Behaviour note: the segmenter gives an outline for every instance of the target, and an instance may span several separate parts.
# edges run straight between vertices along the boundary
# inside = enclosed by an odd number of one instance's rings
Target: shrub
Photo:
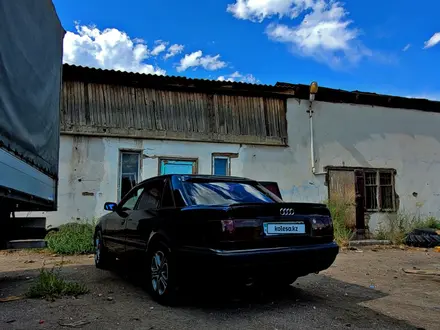
[[[440,220],[434,217],[430,216],[423,220],[419,223],[417,228],[427,228],[436,229],[440,230]]]
[[[345,201],[341,199],[327,201],[326,203],[331,213],[333,222],[335,239],[339,245],[347,245],[350,238],[353,232],[346,226],[350,222],[350,218],[352,214],[352,206],[350,202]]]
[[[429,217],[423,218],[419,215],[410,213],[404,210],[400,210],[395,214],[390,214],[386,217],[387,221],[380,224],[377,230],[375,235],[377,239],[385,239],[390,241],[395,244],[401,244],[404,242],[406,235],[415,229],[431,228],[436,229],[440,229],[440,221],[434,217]]]
[[[404,240],[406,234],[412,226],[409,224],[414,221],[410,217],[404,214],[399,213],[397,214],[391,214],[386,217],[387,221],[386,223],[380,223],[374,235],[376,239],[383,240],[388,240],[395,244],[402,244]]]
[[[52,252],[63,255],[84,254],[93,253],[94,251],[93,237],[94,233],[94,223],[92,222],[82,221],[84,222],[75,222],[66,224],[60,226],[58,231],[52,231],[47,234],[46,239],[49,248]]]
[[[36,281],[29,289],[26,296],[30,298],[42,298],[50,300],[63,296],[77,296],[83,294],[85,294],[89,292],[88,288],[82,284],[74,282],[68,282],[62,279],[60,275],[61,268],[48,270],[42,268],[38,277]]]

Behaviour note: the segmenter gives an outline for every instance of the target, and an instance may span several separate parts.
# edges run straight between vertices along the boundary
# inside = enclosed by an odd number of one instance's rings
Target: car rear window
[[[188,181],[183,183],[187,195],[193,205],[228,205],[238,203],[273,203],[277,202],[273,197],[266,193],[255,185],[247,183],[237,182],[192,182]]]

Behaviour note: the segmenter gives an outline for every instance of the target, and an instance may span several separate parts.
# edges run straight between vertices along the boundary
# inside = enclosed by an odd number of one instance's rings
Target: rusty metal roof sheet
[[[130,86],[172,90],[173,89],[197,91],[210,91],[214,90],[226,93],[255,94],[261,95],[268,94],[283,96],[294,96],[290,87],[256,84],[237,82],[221,81],[202,79],[195,79],[178,76],[164,76],[112,70],[94,68],[65,64],[63,66],[63,79],[66,81],[80,81],[92,83],[96,83],[113,84]]]

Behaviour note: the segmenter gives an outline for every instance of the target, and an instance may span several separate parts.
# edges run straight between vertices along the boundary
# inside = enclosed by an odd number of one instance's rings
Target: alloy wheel
[[[95,243],[95,263],[98,264],[99,264],[101,257],[101,242],[99,238],[96,238]]]
[[[168,284],[169,269],[168,262],[165,255],[162,251],[157,251],[153,256],[151,262],[151,281],[153,290],[160,296],[161,296],[166,292]]]

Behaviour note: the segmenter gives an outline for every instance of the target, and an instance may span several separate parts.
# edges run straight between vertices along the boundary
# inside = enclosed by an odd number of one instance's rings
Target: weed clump
[[[49,300],[53,300],[62,296],[76,296],[88,293],[89,292],[88,288],[84,285],[79,283],[73,282],[68,282],[62,279],[60,275],[61,268],[55,268],[55,267],[50,270],[43,268],[40,271],[40,273],[36,281],[29,289],[26,295],[29,298],[41,298]]]
[[[422,217],[422,216],[401,210],[394,214],[387,215],[386,220],[381,223],[376,231],[375,236],[378,239],[389,240],[395,244],[403,244],[407,235],[415,229],[425,229],[429,228],[434,229],[440,229],[440,221],[436,218],[431,216],[429,217]]]
[[[89,222],[83,221],[85,222],[74,222],[62,225],[56,230],[50,232],[46,235],[46,239],[48,247],[53,253],[64,255],[87,254],[94,252],[94,245],[93,241],[94,231],[94,224]]]
[[[348,224],[352,215],[352,203],[350,203],[341,199],[337,199],[335,200],[331,200],[326,202],[327,206],[329,209],[332,217],[334,230],[334,236],[336,241],[339,245],[344,246],[348,245],[348,241],[349,241],[352,234],[352,230],[348,228],[347,222]]]

